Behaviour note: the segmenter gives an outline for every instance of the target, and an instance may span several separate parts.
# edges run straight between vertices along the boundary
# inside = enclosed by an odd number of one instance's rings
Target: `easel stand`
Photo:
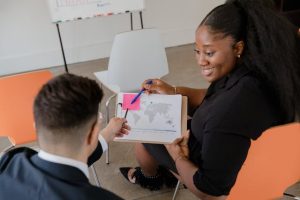
[[[140,21],[141,25],[141,29],[145,28],[144,27],[143,24],[142,11],[139,11]],[[130,18],[131,30],[133,30],[133,14],[134,13],[130,12]]]
[[[58,33],[60,44],[61,49],[63,57],[64,65],[66,74],[67,73],[69,73],[66,61],[64,50],[62,41],[60,31],[59,25],[57,22],[56,25]]]
[[[63,45],[60,31],[59,24],[60,23],[56,23],[57,30],[59,38],[61,50],[63,58],[65,70],[66,73],[69,73],[67,64],[65,54]],[[140,11],[139,14],[140,17],[141,29],[145,28],[143,26],[143,24],[142,11]],[[131,30],[133,30],[133,15],[131,11],[130,16]]]
[[[141,29],[145,28],[144,27],[143,24],[142,11],[139,12],[140,17]]]

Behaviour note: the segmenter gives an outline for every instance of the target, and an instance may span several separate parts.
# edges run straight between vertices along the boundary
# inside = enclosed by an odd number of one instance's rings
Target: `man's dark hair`
[[[219,6],[212,10],[204,19],[199,26],[206,25],[212,33],[221,33],[225,36],[231,36],[236,42],[240,41],[244,41],[245,45],[244,51],[239,60],[239,65],[249,68],[251,70],[266,83],[271,93],[274,94],[274,102],[278,99],[279,109],[282,108],[285,116],[290,119],[294,117],[295,113],[300,117],[300,42],[294,27],[288,20],[275,11],[270,1],[252,0],[227,0],[227,3]]]
[[[103,96],[103,93],[96,81],[80,76],[69,74],[65,74],[58,76],[51,80],[42,87],[35,99],[34,104],[34,116],[37,129],[41,128],[49,131],[53,133],[62,131],[67,132],[67,130],[76,128],[81,126],[93,119],[97,120],[99,104]]]

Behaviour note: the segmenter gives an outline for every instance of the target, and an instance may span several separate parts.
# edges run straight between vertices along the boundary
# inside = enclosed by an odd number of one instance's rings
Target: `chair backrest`
[[[4,136],[8,137],[10,141],[13,145],[17,145],[26,143],[31,142],[36,140],[36,136],[34,128],[33,109],[33,102],[35,97],[42,85],[52,78],[52,73],[48,71],[44,70],[40,71],[26,73],[3,77],[0,78],[0,136]]]
[[[113,44],[110,56],[108,68],[108,80],[109,84],[118,85],[121,92],[130,92],[139,90],[142,82],[146,79],[151,78],[159,78],[165,75],[169,72],[167,59],[165,49],[162,43],[160,36],[159,31],[155,29],[142,29],[121,33],[116,35]]]
[[[285,189],[300,180],[300,123],[294,123],[286,125],[272,128],[264,132],[262,136],[255,141],[253,141],[249,150],[247,158],[239,174],[236,183],[227,199],[232,200],[265,200],[276,199],[282,196]]]

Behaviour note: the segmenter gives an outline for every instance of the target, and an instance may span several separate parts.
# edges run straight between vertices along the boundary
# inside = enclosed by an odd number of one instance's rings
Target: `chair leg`
[[[109,97],[105,104],[106,112],[106,126],[109,122],[110,117],[109,114],[109,106],[111,101],[116,95],[117,94],[113,94],[113,95]],[[109,145],[108,143],[108,148],[106,152],[106,164],[109,164]]]
[[[172,200],[175,200],[176,198],[177,193],[180,185],[180,181],[178,180],[175,190],[173,194]]]
[[[93,164],[92,166],[91,164],[91,169],[93,174],[96,185],[99,187],[101,186],[97,175],[96,171]]]
[[[106,147],[108,147],[105,153],[106,157],[106,164],[109,164],[109,143],[108,146]]]

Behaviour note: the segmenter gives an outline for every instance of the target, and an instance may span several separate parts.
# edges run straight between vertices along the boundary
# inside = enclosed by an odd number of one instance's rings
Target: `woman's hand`
[[[153,93],[154,94],[175,94],[175,88],[172,86],[159,79],[148,79],[143,82],[142,87],[143,88],[145,89],[145,93],[149,94]],[[152,80],[152,84],[148,84],[147,82],[151,81],[149,80]]]
[[[189,130],[187,130],[182,136],[182,137],[175,139],[171,144],[165,145],[169,153],[173,159],[175,162],[178,157],[184,157],[188,158],[189,156],[188,142],[189,138]]]
[[[107,142],[113,141],[112,140],[116,137],[121,137],[125,134],[126,135],[129,133],[130,127],[131,126],[127,125],[127,121],[125,118],[121,118],[115,117],[110,120],[108,125],[102,130],[100,134],[104,137]]]

